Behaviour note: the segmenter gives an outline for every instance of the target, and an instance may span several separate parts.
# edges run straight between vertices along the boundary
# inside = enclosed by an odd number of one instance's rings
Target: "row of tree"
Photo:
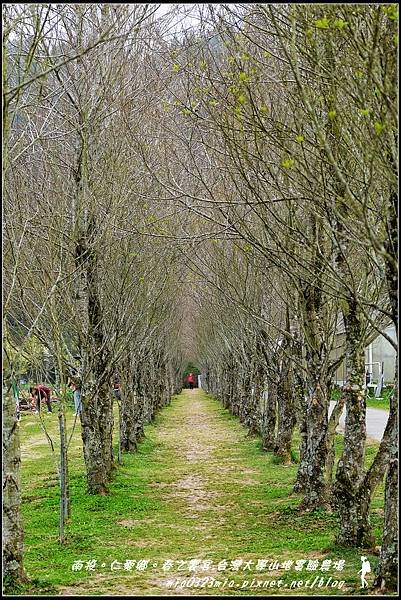
[[[262,433],[263,447],[290,462],[294,427],[300,430],[299,467],[294,490],[303,493],[302,509],[335,506],[340,518],[339,542],[351,545],[372,544],[369,509],[373,493],[386,473],[384,532],[376,587],[395,588],[397,557],[397,405],[395,392],[385,434],[371,468],[365,470],[366,410],[364,348],[391,321],[397,326],[397,204],[396,5],[200,5],[185,32],[174,36],[178,13],[191,9],[178,5],[159,18],[156,5],[80,5],[6,5],[4,13],[3,126],[3,171],[5,195],[5,289],[7,384],[11,391],[19,356],[26,352],[33,335],[56,358],[58,385],[62,391],[69,378],[77,378],[83,395],[82,433],[89,491],[106,494],[112,471],[113,402],[109,386],[116,375],[122,384],[120,411],[120,450],[132,450],[143,433],[143,424],[180,388],[182,365],[191,360],[202,367],[208,388],[254,432]],[[10,459],[6,466],[9,554],[8,573],[21,573],[11,529],[19,517],[18,477],[11,467],[19,462],[11,392],[5,439]],[[336,368],[345,359],[347,377],[340,399],[329,420],[328,411]],[[347,413],[343,452],[334,472],[334,435],[340,410],[345,403]],[[339,344],[338,327],[344,328],[345,347]]]
[[[175,343],[180,325],[178,291],[185,274],[176,248],[144,233],[166,217],[166,207],[152,199],[155,194],[153,184],[141,168],[140,154],[133,140],[133,131],[146,131],[152,108],[142,91],[149,83],[143,70],[148,68],[149,39],[160,26],[152,5],[5,5],[3,15],[3,165],[5,237],[4,252],[5,369],[3,383],[7,389],[5,400],[3,484],[5,524],[4,569],[7,590],[24,577],[22,562],[22,529],[20,515],[19,441],[15,409],[15,388],[25,358],[30,359],[33,345],[45,348],[54,360],[60,436],[58,464],[60,484],[60,542],[65,540],[64,525],[70,514],[68,479],[68,445],[72,438],[67,427],[65,413],[68,382],[74,382],[80,390],[82,407],[80,417],[88,493],[106,494],[116,462],[113,452],[113,381],[120,381],[118,422],[119,462],[124,451],[134,451],[146,425],[180,388],[184,357]],[[46,431],[52,451],[55,445]]]
[[[252,430],[262,432],[264,447],[291,461],[291,438],[296,423],[301,434],[300,458],[295,490],[304,492],[303,510],[332,506],[339,512],[339,543],[365,547],[373,544],[369,516],[372,495],[386,472],[385,521],[376,586],[383,588],[395,586],[397,561],[397,526],[398,407],[396,387],[384,436],[371,467],[365,469],[366,417],[365,348],[390,322],[398,328],[397,287],[397,9],[395,5],[270,6],[257,4],[214,7],[202,12],[203,33],[190,34],[170,53],[171,74],[162,103],[171,137],[166,141],[173,166],[167,169],[157,150],[147,164],[170,198],[198,217],[192,229],[198,252],[187,252],[189,264],[201,282],[194,290],[199,309],[197,346],[208,388]],[[344,448],[334,473],[334,435],[343,404],[347,407]],[[329,420],[329,407],[336,369],[345,359],[346,377],[340,399]],[[344,346],[338,343],[343,329]]]

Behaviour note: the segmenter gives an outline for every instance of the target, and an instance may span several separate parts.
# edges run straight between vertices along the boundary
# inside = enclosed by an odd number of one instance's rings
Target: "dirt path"
[[[90,592],[118,594],[142,593],[142,586],[148,595],[198,594],[200,590],[175,586],[176,579],[188,579],[192,576],[223,578],[224,572],[217,569],[217,565],[230,554],[229,536],[221,530],[236,524],[242,530],[253,509],[259,507],[259,501],[248,498],[245,505],[239,501],[239,493],[261,485],[260,476],[257,469],[251,467],[243,456],[243,444],[254,446],[256,441],[248,438],[246,430],[215,401],[210,399],[200,390],[184,390],[172,406],[162,411],[159,422],[152,434],[154,445],[153,455],[160,467],[155,481],[152,467],[147,474],[147,483],[153,495],[161,500],[161,510],[146,522],[148,529],[148,540],[141,539],[142,544],[130,539],[130,545],[138,550],[140,546],[146,549],[142,554],[153,559],[156,555],[164,554],[163,559],[151,562],[152,568],[142,572],[140,580],[136,573],[127,578],[116,574],[91,577]],[[82,584],[60,588],[61,595],[84,594],[88,592],[88,581],[84,580]],[[132,529],[145,525],[144,519],[125,518],[117,524]],[[200,571],[188,569],[190,560],[210,560],[212,564],[204,563]],[[169,531],[181,544],[174,548],[169,542]],[[166,570],[166,562],[172,560],[176,569]],[[155,532],[163,533],[164,538],[158,537]],[[132,587],[134,578],[136,582],[135,592]],[[203,589],[202,594],[213,593]],[[158,552],[152,553],[156,545]]]
[[[274,457],[260,451],[260,440],[247,436],[247,430],[215,400],[198,390],[186,390],[171,405],[160,412],[155,423],[147,428],[146,439],[138,453],[126,457],[116,476],[114,486],[108,499],[102,499],[101,504],[109,511],[112,502],[115,517],[96,507],[96,523],[103,528],[97,540],[82,538],[88,552],[79,556],[76,550],[81,531],[76,527],[70,547],[72,559],[98,557],[98,567],[92,572],[69,573],[69,585],[57,586],[59,595],[163,596],[167,595],[269,595],[272,590],[265,587],[250,588],[252,581],[284,581],[283,585],[289,589],[293,578],[300,577],[298,573],[280,566],[283,561],[330,559],[335,517],[331,515],[300,515],[296,507],[301,498],[291,492],[297,465],[287,467],[274,463]],[[345,588],[352,589],[352,579],[357,580],[360,557],[349,552]],[[335,589],[321,588],[312,595],[337,593]],[[87,531],[93,536],[93,525],[86,523]],[[88,519],[94,508],[88,504]],[[275,595],[286,591],[274,589]],[[112,571],[112,563],[120,565]]]
[[[178,527],[185,531],[185,537],[192,540],[192,554],[180,556],[175,562],[186,560],[187,568],[190,560],[206,561],[200,569],[177,571],[172,578],[168,572],[149,579],[149,584],[160,594],[197,594],[200,590],[176,586],[176,580],[189,580],[191,575],[201,578],[217,578],[224,573],[217,569],[218,560],[207,563],[212,552],[222,560],[227,547],[223,549],[223,538],[219,536],[218,529],[233,521],[238,510],[236,502],[240,488],[260,484],[259,480],[251,477],[258,471],[249,467],[241,458],[240,441],[246,438],[246,432],[237,422],[231,423],[234,427],[227,427],[226,415],[217,403],[206,398],[201,390],[185,390],[175,402],[174,421],[165,420],[163,427],[156,432],[156,441],[163,447],[166,463],[174,464],[175,476],[169,483],[149,484],[163,489],[163,502],[168,509],[176,512],[179,517]]]

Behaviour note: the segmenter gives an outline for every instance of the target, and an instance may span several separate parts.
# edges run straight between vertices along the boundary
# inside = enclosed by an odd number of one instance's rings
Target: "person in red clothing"
[[[48,412],[52,413],[51,402],[51,390],[46,386],[42,385],[38,385],[34,387],[30,387],[30,391],[32,399],[36,400],[37,411],[40,412],[41,404],[41,398],[45,399],[48,408]]]
[[[191,390],[194,388],[194,377],[192,372],[190,372],[187,378],[187,381]]]

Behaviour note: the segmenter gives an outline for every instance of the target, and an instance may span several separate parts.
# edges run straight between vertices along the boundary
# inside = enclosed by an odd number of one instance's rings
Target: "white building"
[[[366,371],[371,374],[370,382],[376,385],[383,374],[384,384],[390,384],[394,382],[396,370],[396,350],[384,335],[379,334],[375,339],[365,350],[365,357]],[[343,325],[339,319],[337,330],[337,348],[335,351],[335,356],[339,356],[344,347],[345,340]],[[345,380],[345,364],[344,360],[336,372],[335,383],[341,386]],[[396,340],[396,333],[394,325],[389,325],[384,331],[385,335],[391,339]]]
[[[394,382],[396,367],[396,351],[389,341],[383,336],[383,335],[379,335],[368,347],[365,352],[365,362],[373,377],[373,381],[377,381],[380,372],[383,366],[384,382],[386,383],[390,383]],[[396,333],[394,325],[390,325],[384,330],[385,334],[393,340],[396,341]]]

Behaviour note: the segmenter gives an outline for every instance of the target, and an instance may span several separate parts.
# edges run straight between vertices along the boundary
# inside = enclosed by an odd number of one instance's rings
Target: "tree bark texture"
[[[366,434],[365,362],[364,336],[356,302],[351,298],[348,302],[347,310],[343,312],[346,336],[346,381],[343,392],[345,398],[346,412],[343,453],[338,462],[334,490],[335,503],[340,515],[340,532],[337,539],[338,543],[346,546],[365,545],[370,542],[370,533],[362,527],[360,511],[361,497],[364,493],[360,486],[365,474],[364,469]]]
[[[389,463],[385,485],[385,502],[384,527],[382,543],[379,562],[374,587],[378,589],[382,592],[397,592],[398,576],[398,493],[399,493],[398,482],[398,397],[394,402],[394,410],[396,413],[395,422],[391,438],[390,449]]]
[[[293,491],[297,493],[305,491],[305,483],[307,475],[307,434],[308,430],[307,423],[307,398],[305,395],[298,403],[297,419],[300,438],[299,453],[299,465],[296,478],[293,489]]]
[[[98,257],[93,243],[97,228],[93,215],[89,215],[87,221],[87,228],[85,232],[80,238],[76,250],[76,260],[82,271],[82,295],[85,301],[87,316],[86,322],[87,332],[87,338],[85,342],[85,355],[83,359],[83,379],[81,393],[82,410],[81,414],[83,447],[89,493],[106,495],[113,468],[112,435],[113,429],[113,397],[111,391],[111,375],[106,336],[103,327],[103,318],[99,287]]]
[[[388,295],[390,301],[392,318],[397,332],[398,329],[398,195],[395,190],[391,195],[389,203],[388,235],[385,244],[386,255],[385,256],[385,270]]]
[[[307,424],[307,428],[305,460],[306,466],[304,473],[305,477],[304,489],[305,495],[300,508],[306,510],[312,510],[316,508],[322,507],[326,508],[329,504],[327,484],[325,477],[325,469],[327,457],[327,448],[328,402],[326,384],[326,380],[318,380],[313,387],[309,388],[307,414],[306,420]]]
[[[325,269],[321,252],[325,245],[325,235],[320,220],[312,212],[309,216],[309,224],[311,240],[315,242],[311,263],[311,272],[314,277],[313,283],[301,283],[298,297],[299,311],[301,318],[300,322],[305,348],[305,394],[307,398],[306,419],[307,432],[306,436],[304,498],[300,508],[308,511],[316,508],[328,506],[328,492],[325,471],[327,456],[327,437],[330,378],[329,374],[330,346],[329,341],[334,333],[327,315],[326,303],[327,297],[323,294],[324,285],[321,280]]]
[[[300,303],[303,316],[303,329],[305,341],[306,363],[306,399],[306,449],[304,455],[304,462],[302,466],[304,498],[300,506],[302,510],[312,510],[316,508],[328,506],[328,492],[325,471],[327,456],[328,398],[329,388],[329,379],[327,366],[328,352],[323,332],[322,297],[321,290],[315,287],[307,286],[303,291]]]
[[[268,385],[268,389],[263,392],[265,396],[262,425],[262,450],[270,452],[274,451],[275,441],[275,434],[277,414],[277,383],[271,380]]]
[[[295,417],[295,410],[293,398],[292,373],[292,367],[288,358],[284,356],[281,362],[280,375],[277,390],[278,421],[275,445],[275,454],[281,457],[285,464],[291,464],[291,443],[296,420]]]
[[[136,451],[137,447],[137,441],[136,437],[137,427],[137,417],[136,396],[134,388],[134,364],[133,357],[130,356],[128,360],[124,363],[123,375],[121,379],[121,400],[119,417],[120,421],[119,425],[121,450],[124,452]]]
[[[389,443],[389,455],[387,475],[385,485],[384,529],[379,562],[374,587],[382,592],[396,592],[398,583],[398,516],[399,512],[398,499],[399,492],[398,481],[398,455],[399,449],[398,412],[398,382],[396,382],[394,389],[394,393],[391,399],[390,412],[394,421],[391,431]]]
[[[107,494],[113,467],[112,435],[113,427],[113,404],[109,380],[93,387],[81,395],[82,403],[82,436],[89,494]]]
[[[333,472],[335,461],[335,444],[336,432],[339,422],[345,403],[345,397],[343,393],[336,403],[330,416],[328,424],[327,447],[326,479],[329,487],[332,485]]]
[[[65,543],[65,522],[69,512],[68,474],[67,470],[68,460],[66,435],[65,426],[65,420],[63,403],[60,401],[58,415],[59,423],[60,447],[60,464],[59,469],[60,491],[60,503],[59,526],[59,540],[61,544]]]
[[[293,335],[293,352],[296,359],[293,368],[293,399],[295,415],[300,437],[299,452],[299,466],[293,488],[294,492],[299,492],[303,491],[303,487],[304,477],[303,470],[306,464],[307,438],[307,424],[306,420],[307,408],[307,398],[305,394],[305,377],[301,365],[303,365],[303,345],[297,321],[295,324],[295,331]]]
[[[137,438],[136,440],[137,429],[136,393],[132,389],[124,388],[122,390],[120,416],[120,438],[121,448],[123,452],[129,452],[137,450]]]
[[[19,436],[19,426],[16,416],[16,407],[10,384],[8,392],[3,395],[3,584],[5,593],[13,593],[17,585],[26,579],[23,568],[23,533],[20,510],[21,500],[20,466],[21,460]]]

